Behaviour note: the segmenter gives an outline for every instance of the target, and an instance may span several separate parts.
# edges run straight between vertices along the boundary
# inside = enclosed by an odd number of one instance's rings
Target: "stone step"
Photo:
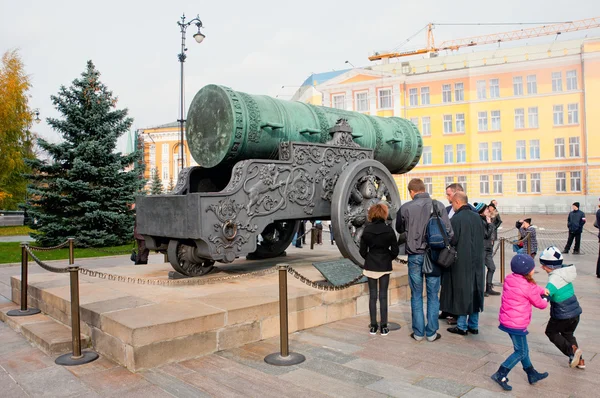
[[[8,316],[6,312],[20,307],[12,303],[5,303],[0,303],[0,319],[14,330],[20,333],[29,341],[48,355],[54,355],[68,353],[72,351],[72,343],[71,328],[64,325],[44,314],[38,314],[30,316]],[[89,337],[81,334],[81,349],[89,347],[91,341]]]

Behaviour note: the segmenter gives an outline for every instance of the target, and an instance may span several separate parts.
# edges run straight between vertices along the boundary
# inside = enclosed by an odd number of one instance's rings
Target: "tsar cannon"
[[[137,196],[136,201],[138,230],[144,237],[148,248],[167,252],[169,261],[176,271],[189,276],[199,276],[211,271],[215,262],[230,263],[240,256],[252,258],[268,258],[281,255],[290,244],[301,220],[331,220],[336,243],[342,255],[358,263],[362,262],[358,243],[365,225],[367,209],[374,203],[381,201],[387,203],[393,218],[400,205],[400,198],[392,173],[406,173],[417,164],[422,152],[422,139],[415,125],[409,121],[398,117],[383,118],[360,113],[246,94],[223,86],[207,85],[198,92],[191,103],[186,124],[186,136],[190,151],[198,165],[181,170],[174,192],[164,195]]]

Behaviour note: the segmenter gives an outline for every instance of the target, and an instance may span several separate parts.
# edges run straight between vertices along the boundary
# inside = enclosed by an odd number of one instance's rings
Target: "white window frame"
[[[452,101],[452,85],[450,84],[443,84],[442,87],[442,103],[451,103]]]
[[[514,111],[514,128],[517,129],[524,129],[525,127],[525,112],[524,108],[516,108]]]
[[[526,160],[526,140],[517,140],[516,143],[516,160]]]
[[[493,79],[490,79],[490,98],[500,98],[500,92],[499,79],[497,78]]]
[[[478,147],[479,151],[479,161],[482,162],[489,162],[489,144],[486,142],[481,142]]]
[[[431,121],[429,116],[425,116],[421,118],[422,128],[422,136],[431,136]]]
[[[531,173],[530,176],[530,189],[531,193],[541,193],[541,174],[539,173]]]
[[[570,172],[570,188],[571,192],[581,192],[581,171],[574,171]]]
[[[566,172],[556,172],[555,176],[556,178],[555,183],[556,192],[566,192]]]
[[[410,121],[414,124],[415,124],[416,127],[419,128],[419,118],[417,117],[413,117],[415,118],[410,118]]]
[[[539,160],[540,158],[540,141],[541,140],[537,139],[535,140],[531,140],[529,141],[530,151],[530,159],[533,160]]]
[[[527,83],[527,93],[528,95],[537,94],[537,78],[535,74],[533,75],[527,75],[526,79]]]
[[[563,105],[554,105],[553,108],[553,120],[554,126],[560,126],[564,125],[564,109]]]
[[[492,142],[492,161],[497,162],[502,161],[502,142]]]
[[[355,111],[363,113],[365,112],[369,112],[369,98],[368,91],[358,91],[354,93],[354,95]]]
[[[443,115],[443,133],[446,134],[452,134],[453,132],[453,117],[450,113],[450,115]]]
[[[150,170],[151,170],[155,169],[156,161],[156,145],[154,144],[150,144],[149,148],[149,152]]]
[[[557,159],[561,159],[566,157],[565,148],[565,142],[564,138],[555,138],[554,140],[555,158]]]
[[[482,100],[482,99],[486,99],[486,90],[487,92],[486,85],[486,81],[484,80],[477,80],[476,83],[477,99]]]
[[[345,94],[333,94],[332,97],[332,106],[333,108],[345,110],[346,108],[346,98]]]
[[[570,70],[566,72],[566,87],[567,91],[576,90],[577,90],[578,85],[577,78],[577,70]]]
[[[578,103],[567,104],[567,123],[570,125],[575,125],[579,124],[579,114],[578,109],[579,111]]]
[[[410,88],[409,91],[409,106],[417,106],[419,105],[418,90],[417,88]]]
[[[392,89],[390,88],[382,88],[378,89],[378,105],[381,110],[393,109],[393,102]]]
[[[490,112],[491,116],[491,130],[493,131],[497,131],[501,130],[501,111],[499,110],[494,110]]]
[[[490,194],[489,185],[489,176],[485,175],[480,175],[480,194],[483,195],[488,195]]]
[[[551,76],[552,82],[552,92],[562,92],[562,72],[552,72]]]
[[[517,189],[517,193],[527,193],[527,177],[526,173],[518,173],[516,177],[517,184],[516,189]]]
[[[531,128],[539,128],[539,124],[538,107],[529,107],[528,110],[528,127]]]
[[[430,146],[424,146],[423,149],[422,160],[422,164],[425,165],[431,165],[432,163],[432,147]]]
[[[498,194],[503,194],[503,175],[501,174],[497,174],[493,175],[493,193],[497,195]]]
[[[426,192],[430,195],[432,195],[433,191],[433,188],[432,177],[424,177],[423,180],[426,190]]]
[[[569,137],[569,157],[580,157],[580,141],[579,137]]]
[[[463,113],[458,113],[460,114],[456,114],[456,132],[459,133],[464,133],[465,131],[465,114]]]
[[[524,92],[523,91],[523,80],[522,76],[516,76],[514,77],[513,78],[513,95],[516,96],[523,96]]]
[[[456,163],[466,163],[466,144],[457,144],[456,147]]]
[[[467,177],[465,176],[458,176],[457,181],[457,183],[461,184],[462,188],[463,186],[463,190],[466,194],[468,192],[467,189]]]
[[[478,112],[478,131],[480,132],[484,132],[488,131],[488,122],[487,111],[482,111]]]
[[[421,104],[424,105],[429,105],[430,103],[430,93],[429,86],[424,86],[426,87],[421,87],[420,90]]]
[[[453,164],[454,162],[454,150],[452,145],[444,145],[444,164]]]
[[[460,102],[464,101],[464,83],[460,82],[454,84],[454,92],[455,100],[456,102]]]

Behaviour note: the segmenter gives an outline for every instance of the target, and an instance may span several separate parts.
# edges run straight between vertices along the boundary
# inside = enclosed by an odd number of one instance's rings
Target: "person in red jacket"
[[[501,365],[496,373],[490,377],[505,390],[509,391],[513,389],[508,383],[507,375],[520,361],[531,385],[538,381],[548,377],[548,372],[540,373],[535,370],[530,360],[527,339],[527,328],[531,322],[532,312],[532,306],[544,310],[548,305],[548,300],[541,297],[549,294],[548,290],[537,285],[533,279],[535,264],[533,258],[524,254],[516,254],[511,261],[511,269],[513,273],[507,276],[504,283],[499,315],[500,329],[509,334],[513,344],[514,351]]]

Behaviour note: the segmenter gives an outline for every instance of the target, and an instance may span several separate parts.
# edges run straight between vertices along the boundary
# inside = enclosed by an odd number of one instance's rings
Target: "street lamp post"
[[[197,43],[201,43],[204,39],[205,35],[201,33],[200,29],[203,27],[202,22],[199,18],[199,15],[187,22],[185,20],[185,14],[183,14],[180,21],[177,22],[180,28],[181,34],[181,52],[177,55],[180,63],[180,117],[178,121],[180,125],[180,159],[181,169],[184,168],[184,127],[185,120],[184,115],[185,110],[184,95],[184,63],[187,56],[186,55],[187,48],[185,47],[186,31],[191,24],[195,24],[198,30],[193,36]]]

